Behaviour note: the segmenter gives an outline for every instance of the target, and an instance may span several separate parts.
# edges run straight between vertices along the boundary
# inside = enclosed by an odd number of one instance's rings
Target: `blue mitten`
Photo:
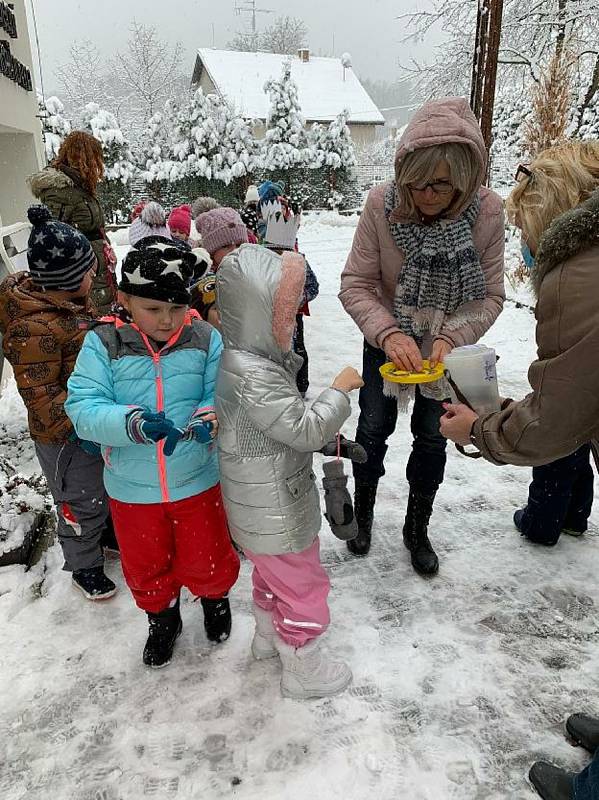
[[[186,437],[186,432],[180,428],[173,427],[166,437],[164,443],[163,451],[165,456],[171,456],[180,440]]]
[[[148,444],[155,443],[166,438],[175,431],[177,430],[170,419],[165,417],[164,412],[157,413],[146,411],[142,409],[135,409],[127,415],[126,422],[126,426],[127,434],[134,443],[143,444]]]
[[[191,418],[186,428],[185,437],[188,440],[194,439],[203,444],[208,444],[215,438],[215,428],[214,421],[205,419],[206,414],[211,412],[202,411],[204,412],[196,412]]]
[[[68,442],[76,444],[87,453],[94,456],[101,456],[101,449],[100,445],[94,442],[89,441],[80,439],[77,435],[75,431],[73,430],[68,438]]]

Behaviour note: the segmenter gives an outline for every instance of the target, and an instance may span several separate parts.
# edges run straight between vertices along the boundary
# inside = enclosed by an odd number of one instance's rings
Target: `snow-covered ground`
[[[215,649],[204,638],[200,610],[187,596],[183,605],[184,629],[172,665],[164,671],[147,671],[140,662],[147,624],[126,590],[118,560],[106,568],[121,590],[114,600],[96,605],[83,601],[62,571],[58,546],[30,574],[17,567],[0,570],[0,687],[1,797],[5,800],[115,800],[219,798],[317,800],[517,800],[534,797],[523,778],[532,760],[548,756],[578,770],[586,759],[563,740],[562,721],[570,711],[597,709],[599,570],[598,515],[594,513],[590,532],[579,540],[564,537],[555,549],[541,549],[524,542],[512,528],[511,512],[525,500],[529,471],[464,459],[451,447],[446,479],[438,498],[430,532],[441,559],[440,575],[429,582],[413,573],[400,536],[407,491],[404,468],[410,445],[408,418],[403,418],[391,443],[377,510],[372,553],[356,561],[323,525],[323,558],[332,575],[332,623],[327,646],[352,664],[354,683],[345,694],[329,700],[300,703],[279,697],[277,661],[254,663],[248,650],[252,633],[248,564],[232,594],[234,625],[231,640]],[[353,221],[328,216],[305,220],[301,242],[321,282],[321,294],[306,325],[311,358],[312,398],[346,364],[360,365],[362,339],[336,299],[340,272],[353,237]],[[528,310],[511,302],[484,342],[497,347],[502,394],[519,398],[526,390],[526,369],[534,353],[534,318]],[[29,474],[36,469],[19,399],[11,386],[0,410],[4,453]],[[354,432],[355,414],[345,433]]]

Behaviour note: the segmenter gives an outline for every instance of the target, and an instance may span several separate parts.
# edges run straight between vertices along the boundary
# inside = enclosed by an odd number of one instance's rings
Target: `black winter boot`
[[[432,547],[427,534],[428,524],[432,513],[435,494],[429,495],[421,494],[411,490],[409,496],[408,504],[403,531],[404,544],[411,554],[411,564],[420,575],[433,575],[438,572],[439,564],[436,554]]]
[[[581,746],[593,755],[599,748],[599,718],[579,713],[570,716],[566,722],[566,730],[568,735],[576,744]]]
[[[355,486],[354,505],[354,513],[358,526],[358,535],[354,539],[347,541],[347,547],[350,553],[356,556],[364,556],[368,554],[371,546],[371,534],[374,517],[374,508],[377,491],[377,485],[363,484],[356,482]]]
[[[229,601],[227,597],[217,599],[201,598],[201,602],[204,614],[204,625],[207,637],[211,642],[220,643],[226,641],[230,635],[232,624],[230,605]]]
[[[149,622],[149,635],[143,653],[143,663],[152,668],[161,668],[167,666],[171,660],[176,640],[182,631],[182,623],[180,614],[179,597],[176,604],[157,613],[146,612]]]
[[[93,568],[77,570],[72,573],[72,584],[81,591],[88,600],[95,601],[105,600],[113,596],[117,592],[116,584],[105,575],[103,566]]]
[[[530,770],[529,775],[530,781],[540,796],[544,800],[574,800],[574,780],[575,774],[567,771],[547,762],[540,761],[533,764]]]

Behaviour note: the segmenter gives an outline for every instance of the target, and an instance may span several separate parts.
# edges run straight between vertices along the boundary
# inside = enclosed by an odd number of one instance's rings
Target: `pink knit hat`
[[[202,246],[208,251],[211,256],[219,249],[231,245],[237,246],[248,242],[247,229],[237,211],[227,207],[220,207],[199,215],[196,221],[196,226],[202,238]]]
[[[175,208],[171,211],[168,220],[168,225],[171,231],[179,232],[184,234],[189,238],[191,230],[191,206],[186,204]]]

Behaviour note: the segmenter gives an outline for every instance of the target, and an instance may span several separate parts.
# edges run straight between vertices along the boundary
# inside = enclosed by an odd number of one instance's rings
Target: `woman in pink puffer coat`
[[[355,508],[360,534],[346,545],[354,555],[366,555],[369,551],[378,480],[385,474],[384,463],[388,437],[395,431],[398,409],[406,411],[412,398],[411,428],[414,441],[406,472],[410,490],[403,536],[416,572],[427,575],[438,572],[438,560],[428,538],[428,525],[435,495],[444,477],[446,443],[439,431],[439,421],[444,412],[440,401],[420,392],[400,391],[388,397],[390,384],[383,384],[378,367],[391,360],[401,369],[420,370],[423,357],[440,363],[452,348],[477,342],[497,319],[504,303],[504,219],[502,199],[483,185],[488,157],[478,124],[465,99],[447,98],[427,103],[417,112],[401,138],[395,161],[396,180],[371,189],[341,279],[340,301],[364,334],[363,388],[360,393],[360,415],[356,439],[369,453],[366,464],[354,464]]]

